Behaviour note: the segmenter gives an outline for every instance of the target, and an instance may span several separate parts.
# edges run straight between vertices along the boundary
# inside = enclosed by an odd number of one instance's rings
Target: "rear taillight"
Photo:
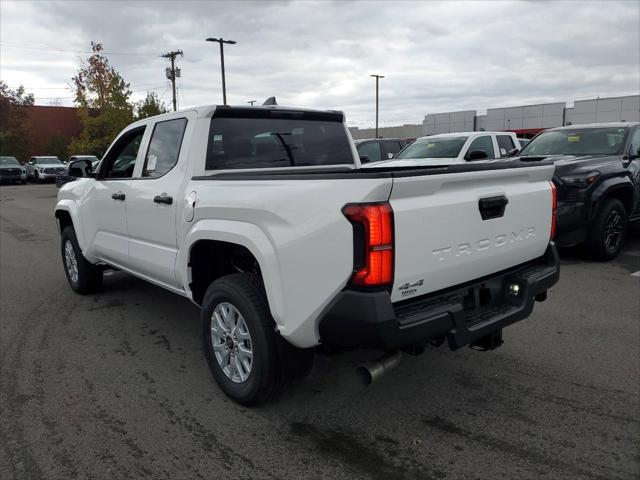
[[[557,206],[557,189],[554,183],[552,181],[550,182],[552,194],[552,211],[551,228],[550,239],[553,240],[555,236],[556,232],[556,228]]]
[[[341,210],[354,227],[354,272],[351,279],[351,284],[360,287],[375,287],[390,286],[393,280],[394,252],[393,211],[390,204],[386,203],[358,204],[348,204]]]

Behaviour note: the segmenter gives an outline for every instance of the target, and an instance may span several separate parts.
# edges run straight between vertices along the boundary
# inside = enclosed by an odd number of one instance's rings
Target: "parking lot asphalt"
[[[354,367],[377,353],[358,351],[332,357],[317,356],[310,376],[287,389],[279,401],[252,410],[233,403],[222,394],[211,377],[202,352],[197,308],[185,299],[122,273],[108,275],[102,293],[84,298],[71,292],[63,272],[53,212],[57,190],[53,185],[0,186],[0,318],[1,374],[0,475],[1,479],[142,478],[410,478],[433,479],[541,478],[630,479],[640,477],[640,277],[630,275],[640,270],[640,229],[632,230],[624,252],[612,263],[595,263],[574,250],[563,251],[561,279],[529,319],[504,330],[505,346],[488,354],[466,349],[453,353],[442,347],[416,357],[405,356],[399,367],[372,387],[358,385]]]

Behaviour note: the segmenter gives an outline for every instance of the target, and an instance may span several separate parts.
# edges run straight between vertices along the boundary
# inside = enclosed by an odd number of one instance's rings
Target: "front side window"
[[[409,159],[432,158],[456,158],[460,153],[464,145],[468,138],[467,136],[461,136],[459,137],[438,137],[432,138],[430,137],[419,139],[409,145],[396,156],[396,159]]]
[[[181,145],[187,122],[186,118],[180,118],[156,123],[151,138],[146,156],[142,175],[145,177],[161,177],[174,167],[178,160]]]
[[[637,127],[634,132],[631,138],[630,143],[630,147],[628,153],[630,155],[640,155],[640,127]]]
[[[139,127],[125,133],[109,151],[105,156],[100,165],[104,164],[104,170],[101,176],[103,178],[132,178],[138,152],[144,135],[145,127]]]
[[[521,152],[521,156],[552,155],[619,155],[623,153],[625,128],[615,127],[607,127],[603,128],[583,128],[555,130],[543,132],[534,138]]]
[[[508,152],[514,149],[515,147],[514,143],[510,135],[497,135],[497,139],[498,145],[500,152],[500,156],[503,157],[508,156]]]
[[[467,157],[474,151],[481,151],[486,152],[487,158],[491,159],[496,158],[492,138],[489,136],[482,136],[475,139],[471,144],[467,152]]]
[[[385,148],[387,156],[390,159],[395,157],[402,148],[402,147],[399,141],[386,141],[385,144]]]
[[[369,162],[381,161],[382,156],[379,142],[368,142],[360,144],[357,148],[359,156],[362,157],[367,156]]]
[[[267,168],[347,164],[353,164],[353,157],[348,139],[342,121],[298,118],[294,115],[283,117],[272,115],[266,118],[256,117],[214,117],[211,121],[205,170],[230,169]]]

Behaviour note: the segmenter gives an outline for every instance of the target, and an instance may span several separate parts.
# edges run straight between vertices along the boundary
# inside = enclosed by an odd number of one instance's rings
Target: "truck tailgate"
[[[391,300],[397,302],[477,279],[539,257],[543,255],[549,243],[552,217],[552,195],[550,182],[554,167],[550,165],[531,167],[429,175],[395,176],[390,199],[395,221],[395,271]]]

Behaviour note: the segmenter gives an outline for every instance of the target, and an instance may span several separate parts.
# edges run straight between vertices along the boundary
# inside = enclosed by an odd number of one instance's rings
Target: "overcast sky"
[[[380,82],[380,122],[382,126],[421,122],[425,114],[468,109],[483,111],[487,108],[640,93],[640,1],[495,2],[311,2],[151,2],[46,2],[0,1],[0,78],[14,88],[21,84],[35,94],[37,104],[48,104],[56,97],[61,105],[72,105],[69,83],[92,41],[102,42],[110,62],[131,85],[135,99],[154,89],[169,106],[172,94],[164,70],[169,63],[159,55],[169,50],[182,49],[185,56],[177,61],[183,73],[179,83],[179,108],[222,102],[218,45],[203,40],[211,36],[228,38],[239,42],[225,49],[228,104],[241,104],[275,95],[281,105],[344,110],[351,125],[372,126],[375,120],[375,80],[368,75],[376,73],[386,76]]]

